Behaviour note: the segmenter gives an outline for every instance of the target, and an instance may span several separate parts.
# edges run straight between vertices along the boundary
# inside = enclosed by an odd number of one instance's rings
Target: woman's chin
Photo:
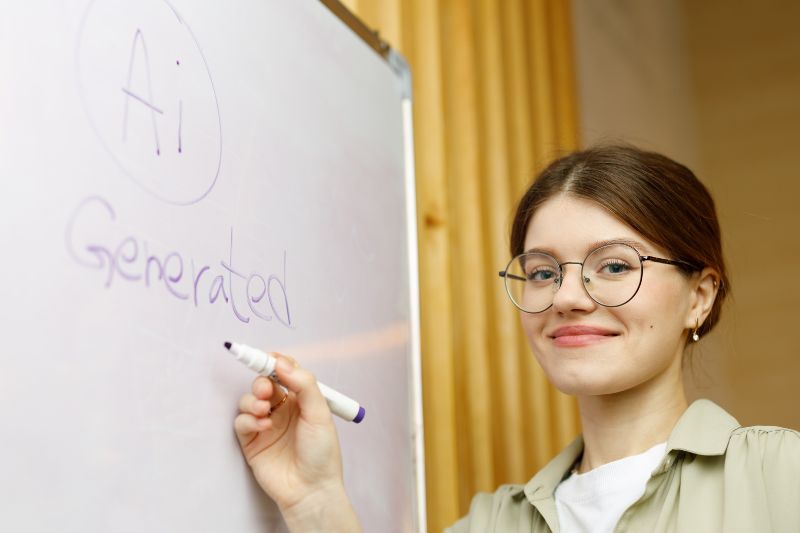
[[[612,385],[608,383],[588,382],[578,382],[571,381],[562,383],[554,383],[555,388],[565,394],[577,397],[588,396],[605,396],[615,394],[626,390],[626,388]]]
[[[634,385],[626,380],[621,380],[621,373],[609,371],[608,366],[602,365],[584,364],[576,365],[575,364],[562,364],[542,366],[548,379],[556,389],[565,394],[576,396],[598,396],[614,394],[625,390]]]

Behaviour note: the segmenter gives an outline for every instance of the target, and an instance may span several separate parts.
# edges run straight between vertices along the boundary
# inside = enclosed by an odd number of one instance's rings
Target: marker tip
[[[226,341],[224,344],[225,348],[229,350],[230,350],[232,345],[231,343]]]
[[[364,407],[359,406],[359,410],[357,416],[352,420],[354,421],[352,422],[359,423],[364,419],[365,415],[365,411]]]

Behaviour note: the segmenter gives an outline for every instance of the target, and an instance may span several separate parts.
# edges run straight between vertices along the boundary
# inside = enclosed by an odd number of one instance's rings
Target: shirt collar
[[[533,502],[552,497],[556,487],[570,470],[582,452],[584,444],[582,436],[578,436],[529,481],[524,487],[524,492],[529,501]]]
[[[710,400],[700,399],[693,402],[682,415],[673,429],[667,443],[667,453],[673,450],[682,450],[698,455],[721,455],[725,453],[731,432],[740,426],[737,420]],[[523,492],[532,504],[552,497],[557,486],[569,471],[583,450],[583,436],[578,436],[527,483],[519,492]]]
[[[738,421],[723,409],[707,399],[700,399],[693,402],[679,420],[670,435],[667,445],[667,452],[674,450],[686,451],[696,455],[717,456],[725,453],[732,431],[741,427]]]
[[[538,511],[552,531],[559,531],[558,519],[554,496],[555,489],[565,476],[570,471],[583,450],[584,445],[582,436],[579,436],[574,440],[531,479],[525,487],[520,487],[515,497],[522,498],[523,491],[527,499]]]

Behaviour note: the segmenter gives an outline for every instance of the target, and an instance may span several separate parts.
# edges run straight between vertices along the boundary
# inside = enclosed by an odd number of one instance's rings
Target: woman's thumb
[[[281,384],[295,394],[302,417],[310,422],[318,423],[329,421],[331,417],[330,411],[324,398],[321,393],[314,375],[299,366],[287,357],[280,356],[277,361],[275,372]]]

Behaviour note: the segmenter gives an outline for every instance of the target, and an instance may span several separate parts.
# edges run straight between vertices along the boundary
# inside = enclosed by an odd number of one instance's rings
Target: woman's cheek
[[[543,334],[544,322],[541,317],[541,315],[526,313],[520,311],[519,314],[522,327],[526,335],[530,342],[533,342],[537,334]]]

